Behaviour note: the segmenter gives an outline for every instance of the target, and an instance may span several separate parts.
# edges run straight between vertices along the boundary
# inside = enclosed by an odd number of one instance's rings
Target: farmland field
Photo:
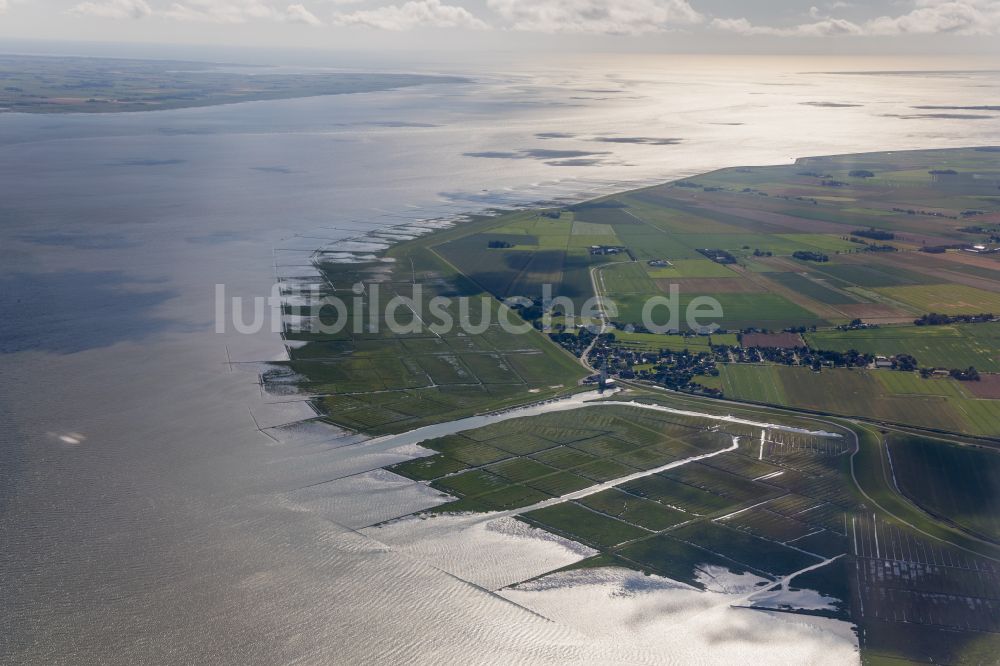
[[[604,293],[619,306],[616,322],[639,324],[646,301],[680,287],[682,309],[696,296],[709,296],[720,303],[724,314],[716,321],[723,329],[825,327],[859,318],[877,323],[893,323],[935,310],[948,314],[1000,311],[1000,263],[992,256],[975,257],[956,250],[931,255],[918,250],[925,246],[984,241],[961,215],[972,209],[985,222],[1000,214],[982,201],[983,185],[977,179],[928,176],[942,160],[987,174],[995,172],[991,154],[969,150],[851,156],[855,163],[874,166],[872,178],[851,178],[842,158],[810,158],[791,166],[721,170],[679,183],[656,186],[552,211],[520,211],[477,222],[428,240],[427,247],[495,297],[523,296],[538,298],[548,283],[553,295],[569,297],[578,307],[591,295],[590,268],[614,263],[600,270]],[[870,252],[876,242],[861,235],[868,226],[888,235],[889,252]],[[1000,370],[992,347],[979,355],[981,370]],[[614,255],[591,251],[594,246],[624,247]],[[957,362],[961,356],[959,345],[940,354]],[[725,262],[706,256],[708,251],[729,253]],[[839,183],[835,188],[818,176],[821,171]],[[963,210],[940,212],[946,206],[963,206]],[[934,217],[915,212],[934,209]]]
[[[680,332],[688,329],[687,306],[699,297],[708,297],[721,307],[721,318],[701,318],[698,323],[719,325],[714,345],[744,328],[780,334],[783,329],[805,330],[804,339],[813,350],[913,356],[920,367],[975,368],[981,373],[1000,373],[1000,324],[896,325],[932,311],[950,315],[1000,311],[1000,262],[995,254],[977,256],[954,249],[934,254],[919,251],[923,246],[985,240],[975,231],[1000,214],[984,202],[982,180],[997,172],[992,154],[968,150],[852,156],[857,162],[872,166],[873,179],[851,178],[844,158],[809,158],[794,166],[731,169],[560,209],[518,211],[478,220],[395,246],[387,254],[399,262],[385,285],[406,295],[406,278],[452,279],[450,286],[435,285],[432,294],[541,298],[549,285],[553,296],[567,296],[577,309],[593,296],[592,276],[616,325],[614,347],[635,352],[681,351],[710,352],[708,339],[624,332],[625,324],[675,325]],[[462,341],[473,347],[413,353],[416,346],[404,347],[412,358],[374,360],[380,349],[398,351],[385,336],[371,348],[369,335],[311,341],[293,354],[289,370],[309,378],[307,383],[315,393],[362,394],[368,389],[399,391],[398,400],[370,397],[387,416],[383,428],[398,428],[412,422],[413,407],[461,402],[464,410],[496,400],[508,405],[520,391],[539,391],[553,371],[538,359],[552,359],[553,348],[540,336],[524,336],[524,345],[494,327]],[[991,376],[986,377],[981,391],[938,391],[944,385],[900,384],[901,378],[830,372],[733,367],[705,380],[732,397],[859,415],[973,434],[996,433]],[[976,170],[976,179],[923,178],[941,159]],[[653,297],[668,297],[678,288],[677,321],[661,303],[644,323],[644,308]],[[371,428],[376,417],[360,408],[341,411],[360,420],[343,424]],[[889,251],[871,252],[870,227],[886,235]],[[854,318],[879,324],[879,328],[833,330]],[[834,191],[813,175],[822,171],[841,182]],[[547,385],[571,389],[577,381],[566,376]],[[944,204],[965,209],[942,213]],[[934,209],[934,216],[910,213]],[[892,182],[891,199],[883,188]]]
[[[838,285],[847,286],[855,285],[859,287],[872,288],[901,286],[934,283],[933,278],[915,272],[876,262],[867,265],[862,263],[839,263],[814,267],[812,270],[834,280]]]

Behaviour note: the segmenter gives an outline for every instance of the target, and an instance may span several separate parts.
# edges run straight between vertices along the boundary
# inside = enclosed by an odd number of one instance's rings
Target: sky
[[[1000,0],[879,0],[860,2],[849,0],[772,0],[754,3],[734,0],[59,0],[0,0],[0,51],[3,39],[66,40],[93,42],[201,44],[287,48],[398,50],[503,50],[630,51],[708,53],[740,52],[834,54],[907,53],[926,55],[958,53],[1000,55]]]

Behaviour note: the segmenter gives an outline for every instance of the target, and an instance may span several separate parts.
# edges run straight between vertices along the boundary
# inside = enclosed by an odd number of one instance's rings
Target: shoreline
[[[141,113],[205,108],[248,103],[304,99],[335,95],[386,92],[422,85],[471,83],[474,79],[457,75],[358,71],[281,70],[259,66],[191,61],[83,56],[0,54],[0,64],[11,67],[11,72],[0,72],[0,85],[5,91],[0,97],[0,115],[95,115]],[[82,70],[103,85],[74,87],[72,83],[60,85],[51,81],[67,80],[75,82]],[[112,71],[114,79],[104,79],[108,70]],[[156,85],[155,91],[148,90],[150,81]],[[142,80],[146,85],[136,85],[132,80]],[[240,69],[255,70],[248,74]]]

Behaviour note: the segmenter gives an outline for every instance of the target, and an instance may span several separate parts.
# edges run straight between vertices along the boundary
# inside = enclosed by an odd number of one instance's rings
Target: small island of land
[[[381,73],[309,72],[277,72],[271,69],[184,61],[136,60],[100,58],[0,55],[0,112],[41,113],[101,113],[163,110],[246,102],[380,91],[431,83],[452,83],[465,81],[460,77]]]

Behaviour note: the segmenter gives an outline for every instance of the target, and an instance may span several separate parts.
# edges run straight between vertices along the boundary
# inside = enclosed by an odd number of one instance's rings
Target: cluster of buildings
[[[1000,245],[992,245],[977,244],[962,249],[967,252],[979,254],[987,254],[1000,252]]]
[[[592,245],[590,248],[590,255],[616,255],[625,252],[627,248],[621,246]]]

